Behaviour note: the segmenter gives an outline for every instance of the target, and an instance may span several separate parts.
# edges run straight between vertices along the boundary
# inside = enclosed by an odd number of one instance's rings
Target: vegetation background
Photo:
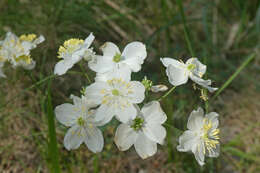
[[[62,172],[129,173],[183,173],[206,172],[213,173],[217,172],[226,173],[260,173],[260,62],[259,58],[260,36],[260,0],[119,0],[0,0],[0,38],[4,39],[6,31],[11,31],[19,35],[26,33],[43,34],[47,40],[31,53],[37,64],[36,68],[30,72],[19,68],[14,70],[9,64],[5,66],[6,79],[1,78],[0,89],[0,173],[44,173],[52,170],[53,154],[49,141],[48,120],[52,116],[50,98],[54,106],[70,101],[69,94],[80,95],[80,88],[89,84],[84,75],[85,71],[93,78],[95,74],[88,69],[86,63],[74,67],[69,74],[58,77],[52,77],[54,66],[57,61],[57,51],[60,45],[67,39],[74,37],[85,39],[91,31],[96,37],[94,44],[95,50],[100,53],[99,47],[106,41],[112,41],[122,48],[128,43],[135,40],[143,41],[147,45],[148,56],[143,66],[142,72],[133,75],[135,79],[141,80],[145,75],[156,84],[164,84],[170,87],[163,67],[159,61],[160,57],[166,56],[185,60],[191,56],[191,48],[197,57],[207,65],[207,76],[214,81],[213,85],[219,87],[227,85],[216,97],[209,96],[209,111],[217,111],[220,115],[221,141],[222,145],[220,157],[216,159],[207,158],[206,164],[203,168],[198,165],[192,154],[177,152],[176,148],[179,131],[171,126],[185,131],[188,116],[191,111],[199,106],[204,107],[205,103],[200,97],[200,90],[194,90],[191,82],[178,88],[162,102],[163,108],[167,114],[168,118],[166,127],[168,132],[167,140],[164,146],[160,146],[156,155],[146,160],[140,159],[133,149],[126,152],[120,152],[113,142],[113,136],[117,123],[113,122],[109,125],[103,128],[105,139],[104,152],[97,154],[92,154],[83,144],[78,150],[67,152],[63,146],[63,139],[66,129],[55,120],[60,167]],[[150,98],[158,98],[161,94],[153,94]],[[190,39],[190,48],[187,44],[187,35]],[[183,8],[183,16],[181,12],[180,3]],[[228,77],[235,73],[232,79]]]

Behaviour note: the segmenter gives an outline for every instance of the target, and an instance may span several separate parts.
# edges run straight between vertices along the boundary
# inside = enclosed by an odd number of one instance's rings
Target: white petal
[[[132,103],[140,103],[144,100],[145,96],[145,88],[141,82],[135,81],[131,81],[130,83],[130,87],[129,89],[133,92],[128,94],[128,98],[130,99]]]
[[[84,44],[86,47],[87,48],[89,48],[93,41],[94,41],[95,37],[93,34],[94,33],[90,33],[88,37],[85,39]]]
[[[204,112],[202,108],[200,106],[197,110],[193,110],[190,115],[188,120],[187,127],[190,130],[198,130],[202,128],[204,123],[203,118],[204,120]]]
[[[142,59],[135,57],[136,58],[131,58],[124,60],[119,63],[121,67],[121,63],[122,64],[126,65],[132,70],[130,71],[137,72],[141,70],[141,65],[142,65],[144,61]]]
[[[166,132],[165,128],[161,125],[160,124],[156,124],[152,123],[154,124],[146,124],[144,128],[143,126],[143,131],[146,136],[151,140],[160,144],[163,144],[164,142],[164,140],[166,136]]]
[[[133,104],[130,104],[129,106],[122,108],[114,108],[115,114],[117,119],[122,122],[125,123],[126,123],[130,120],[135,118],[137,114],[137,111]]]
[[[93,126],[87,129],[86,130],[86,137],[84,141],[87,146],[91,151],[95,153],[103,151],[102,150],[104,145],[104,141],[102,133],[99,129]]]
[[[100,123],[98,124],[106,124],[113,118],[115,114],[115,109],[114,111],[113,107],[108,107],[110,106],[104,105],[102,104],[97,110],[95,116],[95,121],[98,122]]]
[[[103,45],[102,45],[100,49],[102,50],[104,56],[107,56],[114,57],[117,53],[120,54],[120,50],[119,49],[114,43],[110,42],[107,42]]]
[[[123,63],[125,63],[130,66],[131,70],[135,72],[139,71],[141,68],[141,64],[142,66],[143,62],[147,55],[146,48],[144,44],[140,42],[131,42],[133,43],[129,43],[125,48],[122,54],[123,59],[124,57]]]
[[[81,104],[82,103],[82,99],[79,97],[72,94],[70,95],[70,99],[72,99],[75,106],[76,105]]]
[[[120,124],[117,129],[115,135],[115,140],[114,138],[115,143],[120,151],[124,151],[129,149],[135,142],[137,138],[137,133],[131,128],[126,124]]]
[[[32,44],[37,45],[43,42],[44,40],[45,42],[45,37],[42,35],[40,35],[40,36],[32,42],[34,43]]]
[[[207,116],[204,116],[212,122],[212,129],[216,129],[218,126],[219,124],[218,115],[219,117],[218,113],[214,112],[212,112],[205,115]]]
[[[64,145],[67,150],[76,149],[79,147],[84,140],[85,138],[85,134],[83,128],[80,127],[76,125],[75,125],[71,127],[66,134],[64,138]]]
[[[176,60],[172,58],[160,58],[160,60],[166,68],[167,67],[170,65],[172,65],[176,67],[182,67],[185,65],[179,61]]]
[[[78,114],[76,110],[75,112],[75,108],[72,104],[66,103],[61,105],[60,105],[55,108],[55,113],[57,120],[61,123],[66,126],[71,126],[76,123],[77,119],[79,115]]]
[[[190,76],[191,80],[198,84],[199,85],[207,89],[211,92],[213,92],[217,90],[219,88],[216,88],[210,87],[211,83],[211,80],[205,80],[192,74]]]
[[[150,123],[154,123],[161,124],[165,122],[167,118],[166,114],[163,111],[160,106],[160,103],[157,101],[154,101],[150,102],[144,105],[141,111],[142,112],[146,122]]]
[[[194,154],[197,161],[200,165],[201,166],[203,166],[205,164],[204,161],[205,157],[204,153],[205,149],[204,144],[203,142],[200,142],[197,146],[195,151]]]
[[[124,49],[122,55],[125,59],[131,58],[138,57],[144,60],[146,58],[147,54],[145,45],[143,43],[136,41],[134,42],[132,42],[127,45]]]
[[[95,79],[95,81],[102,81],[107,82],[105,81],[110,80],[114,78],[120,78],[126,82],[129,82],[131,79],[131,70],[127,65],[124,65],[120,66],[120,68],[114,68],[110,71],[103,73],[97,73]]]
[[[135,143],[134,144],[136,151],[141,158],[144,159],[145,159],[153,155],[157,152],[157,146],[156,142],[154,142],[145,136],[143,132],[139,132],[139,134],[137,138]]]
[[[194,64],[195,65],[195,69],[192,70],[192,74],[193,73],[198,76],[202,76],[201,77],[205,74],[206,70],[206,65],[202,64],[197,58],[191,58],[186,61],[186,65],[190,64]]]
[[[54,70],[54,74],[61,75],[65,74],[67,71],[68,70],[74,65],[70,63],[66,63],[68,62],[64,60],[60,60],[55,66]]]
[[[177,86],[187,83],[188,79],[188,72],[185,68],[179,67],[174,66],[170,64],[167,68],[166,71],[166,73],[168,77],[169,81],[172,85]]]
[[[198,139],[195,134],[196,133],[190,130],[188,130],[186,131],[180,136],[178,142],[179,140],[179,145],[177,146],[177,150],[181,152],[185,152],[192,151],[192,150],[195,145],[195,148],[198,142]]]
[[[103,90],[110,89],[110,86],[105,82],[94,82],[96,83],[92,83],[90,86],[86,87],[85,91],[85,95],[87,99],[89,99],[94,102],[94,103],[99,104],[101,103],[104,96],[104,94]]]
[[[90,61],[89,61],[88,65],[90,69],[98,73],[104,73],[112,70],[117,67],[115,62],[114,63],[112,57],[106,56],[96,56]]]

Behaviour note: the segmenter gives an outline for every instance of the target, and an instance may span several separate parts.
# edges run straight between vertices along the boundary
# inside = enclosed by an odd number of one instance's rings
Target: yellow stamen
[[[213,124],[212,126],[212,121],[206,118],[204,120],[203,132],[204,134],[202,137],[204,141],[205,145],[205,146],[209,152],[214,148],[216,148],[219,143],[218,139],[219,141],[220,137],[219,139],[219,131],[220,133],[219,129],[216,129],[212,130]]]
[[[19,37],[20,42],[21,41],[27,41],[31,42],[32,41],[37,37],[35,36],[37,35],[33,34],[24,35],[26,34],[22,35]]]
[[[83,44],[84,42],[85,41],[81,39],[77,39],[73,38],[71,39],[70,39],[64,42],[63,46],[60,46],[58,53],[58,58],[62,58],[62,55],[65,53],[71,53],[75,51],[78,47],[78,46]]]
[[[16,58],[15,59],[16,62],[23,61],[25,61],[26,64],[31,64],[32,60],[30,56],[31,55],[24,55],[20,56]]]

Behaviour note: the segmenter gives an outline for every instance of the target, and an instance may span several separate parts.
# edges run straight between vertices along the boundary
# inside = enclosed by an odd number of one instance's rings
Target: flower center
[[[117,63],[120,62],[121,58],[121,54],[120,53],[116,53],[113,58],[113,61]]]
[[[102,89],[101,88],[100,93],[105,96],[102,99],[102,104],[105,104],[109,106],[113,106],[115,108],[123,109],[129,107],[130,105],[129,98],[128,100],[128,95],[133,93],[133,87],[130,82],[127,82],[120,78],[114,78],[112,79],[107,81],[107,83],[110,87],[111,85],[111,89]]]
[[[70,39],[66,41],[65,41],[63,46],[60,46],[58,53],[58,58],[62,58],[64,53],[70,53],[70,54],[72,53],[80,47],[78,46],[81,46],[84,42],[85,41],[81,39],[77,39],[73,38],[74,39]]]
[[[196,67],[196,65],[194,64],[189,64],[187,67],[188,70],[191,71],[195,69]]]
[[[136,131],[140,130],[142,128],[144,121],[145,120],[140,117],[138,117],[133,120],[133,124],[131,125],[131,129],[132,128]]]
[[[216,148],[216,145],[220,143],[219,142],[218,140],[220,139],[219,136],[219,131],[220,133],[219,129],[216,129],[212,130],[212,124],[211,120],[210,120],[206,118],[202,121],[204,121],[204,125],[202,129],[203,130],[203,134],[202,139],[204,140],[205,146],[206,147],[208,151],[212,150],[212,148]]]
[[[115,96],[119,96],[119,91],[117,89],[113,89],[112,92],[113,95]]]
[[[85,120],[81,117],[79,118],[78,118],[77,122],[79,126],[84,126],[85,124]]]

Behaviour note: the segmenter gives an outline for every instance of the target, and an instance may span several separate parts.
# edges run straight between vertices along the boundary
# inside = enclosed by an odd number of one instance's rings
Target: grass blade
[[[178,4],[181,15],[182,20],[184,27],[184,29],[185,39],[187,43],[189,51],[192,57],[194,56],[194,53],[191,43],[189,36],[189,32],[186,24],[186,20],[183,8],[182,1],[183,0],[177,0],[177,4]]]
[[[228,87],[228,86],[237,76],[249,63],[250,62],[254,59],[256,54],[254,52],[252,55],[251,53],[241,65],[229,78],[221,87],[221,88],[217,90],[216,94],[213,96],[212,100],[213,100],[218,96],[220,95],[223,90],[227,87]]]
[[[52,103],[51,96],[50,85],[51,87],[51,80],[50,80],[48,89],[47,106],[48,127],[49,136],[48,149],[48,155],[51,161],[51,173],[60,173],[59,160],[57,143],[55,126],[55,122],[54,120],[55,116],[54,115]]]

